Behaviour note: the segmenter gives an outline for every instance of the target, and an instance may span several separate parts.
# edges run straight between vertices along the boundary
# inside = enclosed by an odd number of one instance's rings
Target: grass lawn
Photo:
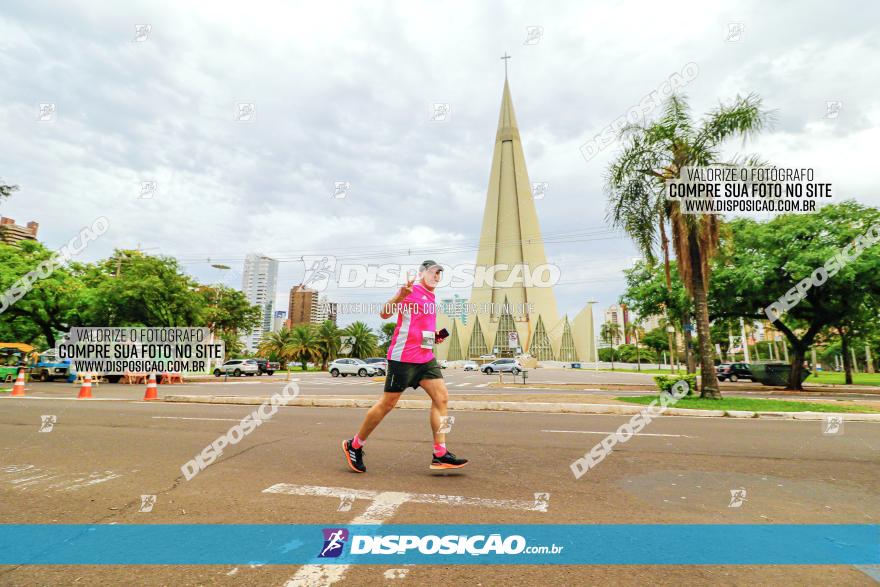
[[[845,385],[845,373],[841,372],[824,372],[809,376],[804,383],[825,384],[830,384]],[[868,374],[870,373],[853,373],[853,385],[880,386],[880,373]]]
[[[860,406],[842,405],[831,403],[817,403],[770,399],[760,399],[733,397],[717,400],[685,397],[675,403],[673,407],[693,409],[718,410],[765,411],[800,412],[839,412],[862,413],[878,413],[880,410]],[[615,399],[624,402],[647,405],[659,396],[653,396],[619,397]]]

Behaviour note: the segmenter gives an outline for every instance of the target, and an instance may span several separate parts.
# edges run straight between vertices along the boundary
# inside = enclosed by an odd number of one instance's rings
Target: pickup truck
[[[254,360],[257,362],[259,370],[257,376],[265,374],[272,376],[275,371],[280,369],[280,364],[276,362],[271,362],[265,359],[258,358]]]
[[[34,355],[27,367],[27,371],[32,379],[45,382],[51,381],[55,379],[66,379],[69,375],[71,371],[71,365],[69,360],[58,360],[53,348],[38,355]]]

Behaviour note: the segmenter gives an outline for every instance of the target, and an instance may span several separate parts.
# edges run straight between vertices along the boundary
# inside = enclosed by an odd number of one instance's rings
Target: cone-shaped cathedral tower
[[[473,359],[488,353],[501,357],[527,353],[540,361],[593,361],[595,339],[590,306],[580,312],[573,322],[566,316],[559,317],[553,287],[542,287],[539,280],[534,282],[527,276],[538,275],[547,261],[509,86],[505,78],[477,259],[477,275],[485,268],[500,266],[507,268],[494,272],[493,283],[477,279],[469,301],[480,311],[468,314],[466,323],[438,312],[438,329],[445,327],[453,336],[434,350],[438,358],[452,360]]]

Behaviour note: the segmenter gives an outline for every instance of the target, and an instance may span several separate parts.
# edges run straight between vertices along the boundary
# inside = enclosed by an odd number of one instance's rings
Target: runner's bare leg
[[[445,443],[445,433],[439,433],[438,431],[441,427],[441,418],[447,416],[448,390],[443,379],[425,379],[420,381],[420,385],[430,397],[432,401],[430,412],[430,423],[435,444]]]
[[[402,393],[396,393],[384,392],[379,400],[367,413],[358,433],[358,437],[362,440],[366,440],[371,433],[385,417],[395,406]]]

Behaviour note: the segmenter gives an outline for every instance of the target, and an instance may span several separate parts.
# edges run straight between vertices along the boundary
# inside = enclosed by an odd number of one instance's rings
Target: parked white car
[[[476,371],[479,369],[478,364],[472,361],[468,361],[463,364],[463,370],[466,371]]]
[[[243,375],[252,376],[256,375],[259,371],[259,366],[256,360],[252,359],[233,359],[214,369],[213,374],[218,377],[225,373],[238,377]]]
[[[355,375],[362,377],[378,375],[379,369],[359,359],[343,358],[331,362],[328,368],[331,376],[336,377],[340,376]]]

